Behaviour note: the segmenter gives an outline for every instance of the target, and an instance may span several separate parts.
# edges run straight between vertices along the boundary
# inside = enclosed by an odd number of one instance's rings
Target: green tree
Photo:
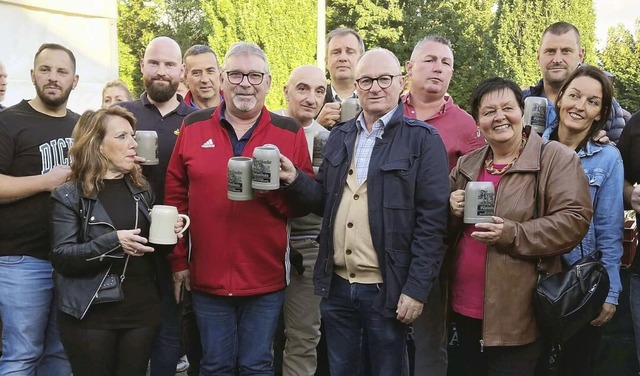
[[[369,49],[375,47],[391,48],[391,46],[399,41],[402,36],[405,29],[403,25],[403,13],[401,7],[400,0],[327,0],[326,5],[326,27],[328,31],[341,27],[348,27],[358,31],[365,42],[365,46]]]
[[[159,24],[159,34],[173,38],[180,46],[183,53],[191,46],[195,44],[208,44],[208,38],[211,34],[211,25],[206,19],[204,10],[202,8],[200,0],[165,0],[166,4],[166,10]]]
[[[165,4],[163,0],[119,0],[118,5],[118,24],[119,68],[120,78],[128,84],[135,97],[144,91],[142,80],[142,76],[139,67],[140,60],[144,55],[144,51],[148,43],[159,34],[159,20],[165,11]]]
[[[614,83],[616,91],[615,95],[617,99],[623,107],[633,113],[634,112],[640,110],[640,18],[636,20],[636,35],[634,40],[634,35],[621,24],[609,29],[606,45],[600,54],[600,59],[602,68],[612,73],[616,76]]]
[[[270,93],[267,97],[267,107],[273,110],[285,107],[283,88],[292,69],[302,64],[315,64],[317,15],[316,0],[202,0],[202,7],[212,27],[212,34],[209,38],[209,44],[219,56],[223,56],[232,44],[238,41],[254,42],[264,50],[268,58],[272,79]]]
[[[557,21],[566,21],[572,23],[580,30],[582,46],[586,50],[585,62],[592,64],[596,63],[595,44],[595,14],[592,0],[497,0],[497,10],[494,22],[495,42],[495,55],[497,59],[496,72],[501,75],[510,78],[523,85],[532,85],[541,77],[537,63],[537,51],[544,28]]]

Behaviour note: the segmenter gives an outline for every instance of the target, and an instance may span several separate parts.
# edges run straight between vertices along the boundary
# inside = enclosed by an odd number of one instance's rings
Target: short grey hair
[[[415,46],[413,50],[410,58],[412,61],[415,59],[418,52],[424,43],[429,42],[433,42],[441,44],[446,46],[453,51],[451,41],[447,38],[437,35],[428,35],[419,40]]]
[[[328,49],[329,43],[334,37],[349,35],[353,35],[357,39],[361,56],[365,51],[365,47],[363,39],[359,34],[359,33],[354,30],[350,28],[337,28],[328,33],[326,37],[326,49]],[[327,55],[329,54],[327,50]]]
[[[208,46],[200,44],[196,44],[188,48],[184,54],[183,58],[183,62],[186,63],[186,61],[187,57],[192,56],[208,53],[214,54],[213,55],[217,62],[218,60],[216,53]]]
[[[264,61],[265,69],[266,74],[270,75],[270,71],[269,66],[266,55],[262,49],[257,45],[253,43],[243,42],[235,42],[228,51],[225,56],[225,61],[223,65],[223,70],[226,70],[226,64],[228,59],[232,56],[237,56],[241,55],[246,56],[255,56],[259,58]]]

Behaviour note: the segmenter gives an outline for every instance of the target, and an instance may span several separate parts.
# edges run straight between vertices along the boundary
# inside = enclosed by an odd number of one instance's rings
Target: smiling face
[[[284,89],[285,98],[288,103],[287,114],[296,120],[304,126],[311,124],[312,120],[316,117],[322,107],[326,90],[326,81],[323,71],[314,66],[304,66],[295,69],[292,73],[287,84]]]
[[[36,90],[37,97],[46,106],[50,108],[58,108],[66,106],[67,101],[71,91],[75,88],[79,77],[75,73],[74,65],[68,53],[62,50],[48,48],[41,51],[34,61],[34,69],[31,70],[31,78]]]
[[[371,50],[363,55],[359,61],[356,70],[356,80],[364,78],[376,79],[384,75],[392,76],[392,80],[390,86],[383,89],[377,80],[373,82],[372,87],[368,90],[363,90],[356,84],[356,91],[368,125],[372,119],[371,124],[378,119],[393,109],[397,104],[404,85],[404,79],[401,75],[399,64],[390,51],[384,50]]]
[[[104,178],[110,179],[118,178],[131,171],[135,166],[134,159],[138,145],[134,138],[134,132],[130,123],[124,118],[117,116],[108,116],[105,125],[106,130],[105,135],[100,146],[100,151],[107,159],[109,163],[108,171]]]
[[[203,54],[191,55],[185,59],[185,70],[186,84],[191,93],[195,97],[201,102],[205,102],[208,100],[219,96],[220,88],[220,73],[217,60],[213,53],[201,53]]]
[[[165,37],[160,37],[151,41],[147,47],[141,65],[143,83],[148,96],[152,101],[160,103],[168,102],[175,96],[183,71],[182,59],[180,49],[176,42],[169,38]]]
[[[509,144],[519,142],[521,138],[523,128],[522,119],[523,113],[520,107],[513,91],[507,88],[503,88],[489,92],[482,97],[479,108],[477,122],[479,129],[492,148],[501,144]]]
[[[353,80],[354,78],[356,64],[362,53],[360,49],[360,44],[355,35],[349,33],[341,35],[336,35],[330,40],[327,46],[327,65],[330,75],[331,80]]]
[[[579,76],[574,79],[568,84],[566,89],[562,96],[558,101],[559,115],[559,126],[572,133],[587,134],[594,122],[600,120],[602,107],[603,95],[602,85],[594,78],[586,76]]]
[[[228,56],[225,61],[225,70],[222,75],[222,86],[228,110],[234,115],[241,118],[250,118],[259,114],[264,104],[266,95],[270,87],[271,81],[271,77],[267,72],[266,62],[259,57],[251,54],[239,54]],[[252,85],[247,76],[242,76],[242,81],[238,84],[232,84],[228,79],[228,74],[233,72],[245,74],[254,73],[264,74],[262,82],[257,85]]]
[[[406,63],[407,72],[411,77],[411,92],[436,96],[442,98],[446,94],[453,72],[453,54],[451,50],[447,45],[432,41],[424,41],[412,55],[411,60]]]
[[[538,52],[538,63],[545,83],[553,86],[560,87],[567,78],[578,66],[583,61],[584,53],[578,42],[578,37],[574,31],[570,31],[560,35],[558,35],[548,32],[543,36]]]

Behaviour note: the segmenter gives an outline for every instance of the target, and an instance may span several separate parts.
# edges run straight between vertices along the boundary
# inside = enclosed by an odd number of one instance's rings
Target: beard
[[[234,106],[237,109],[242,112],[247,112],[252,110],[256,107],[257,103],[258,103],[257,98],[253,97],[249,99],[243,99],[236,95],[233,95],[231,99],[232,102]],[[239,93],[235,93],[233,94],[237,94]]]
[[[61,90],[60,94],[55,96],[51,96],[44,93],[45,89],[45,86],[40,87],[35,84],[36,93],[40,100],[47,106],[53,108],[63,106],[67,101],[73,88],[70,86],[65,89],[58,86]]]
[[[143,78],[143,83],[148,96],[150,98],[154,101],[161,103],[166,102],[173,98],[177,91],[179,84],[179,79],[168,81],[169,85],[159,85],[153,80],[161,80],[158,78]]]

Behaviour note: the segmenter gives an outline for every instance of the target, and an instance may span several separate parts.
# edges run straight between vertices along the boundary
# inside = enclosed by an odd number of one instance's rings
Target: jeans
[[[181,309],[180,305],[176,303],[174,296],[172,274],[167,260],[157,264],[158,268],[158,281],[160,292],[162,322],[151,354],[150,373],[151,376],[174,376],[176,368],[179,358],[183,355],[181,349]]]
[[[300,275],[292,270],[290,284],[285,291],[284,316],[286,341],[283,356],[283,376],[310,376],[315,374],[317,362],[316,348],[320,339],[320,311],[319,307],[320,297],[314,295],[313,276],[313,271],[318,251],[319,244],[313,239],[304,239],[300,240],[291,240],[291,247],[301,253],[303,257],[304,274]]]
[[[367,346],[369,355],[372,375],[376,376],[399,375],[406,375],[408,368],[402,365],[408,364],[406,344],[407,326],[399,321],[395,317],[389,318],[383,316],[372,308],[375,299],[379,292],[378,284],[352,284],[348,281],[334,274],[332,278],[329,297],[322,299],[320,306],[325,328],[328,352],[330,372],[332,376],[350,376],[360,374],[362,347]],[[363,343],[363,334],[366,330],[367,343]]]
[[[227,375],[231,376],[236,375],[236,369],[239,369],[239,375],[274,375],[273,358],[271,350],[275,335],[279,315],[283,305],[284,297],[284,290],[260,295],[241,297],[218,296],[192,291],[193,304],[198,326],[200,332],[203,355],[200,366],[200,376],[207,376],[212,375],[221,376]]]
[[[630,273],[630,306],[635,336],[636,348],[636,353],[639,364],[640,362],[640,274]]]
[[[56,322],[56,311],[54,307],[52,274],[53,270],[50,262],[28,256],[0,256],[0,315],[4,326],[2,335],[3,351],[0,361],[0,375],[7,376],[12,375],[27,376],[38,375],[65,376],[70,375],[71,369],[58,334]]]

